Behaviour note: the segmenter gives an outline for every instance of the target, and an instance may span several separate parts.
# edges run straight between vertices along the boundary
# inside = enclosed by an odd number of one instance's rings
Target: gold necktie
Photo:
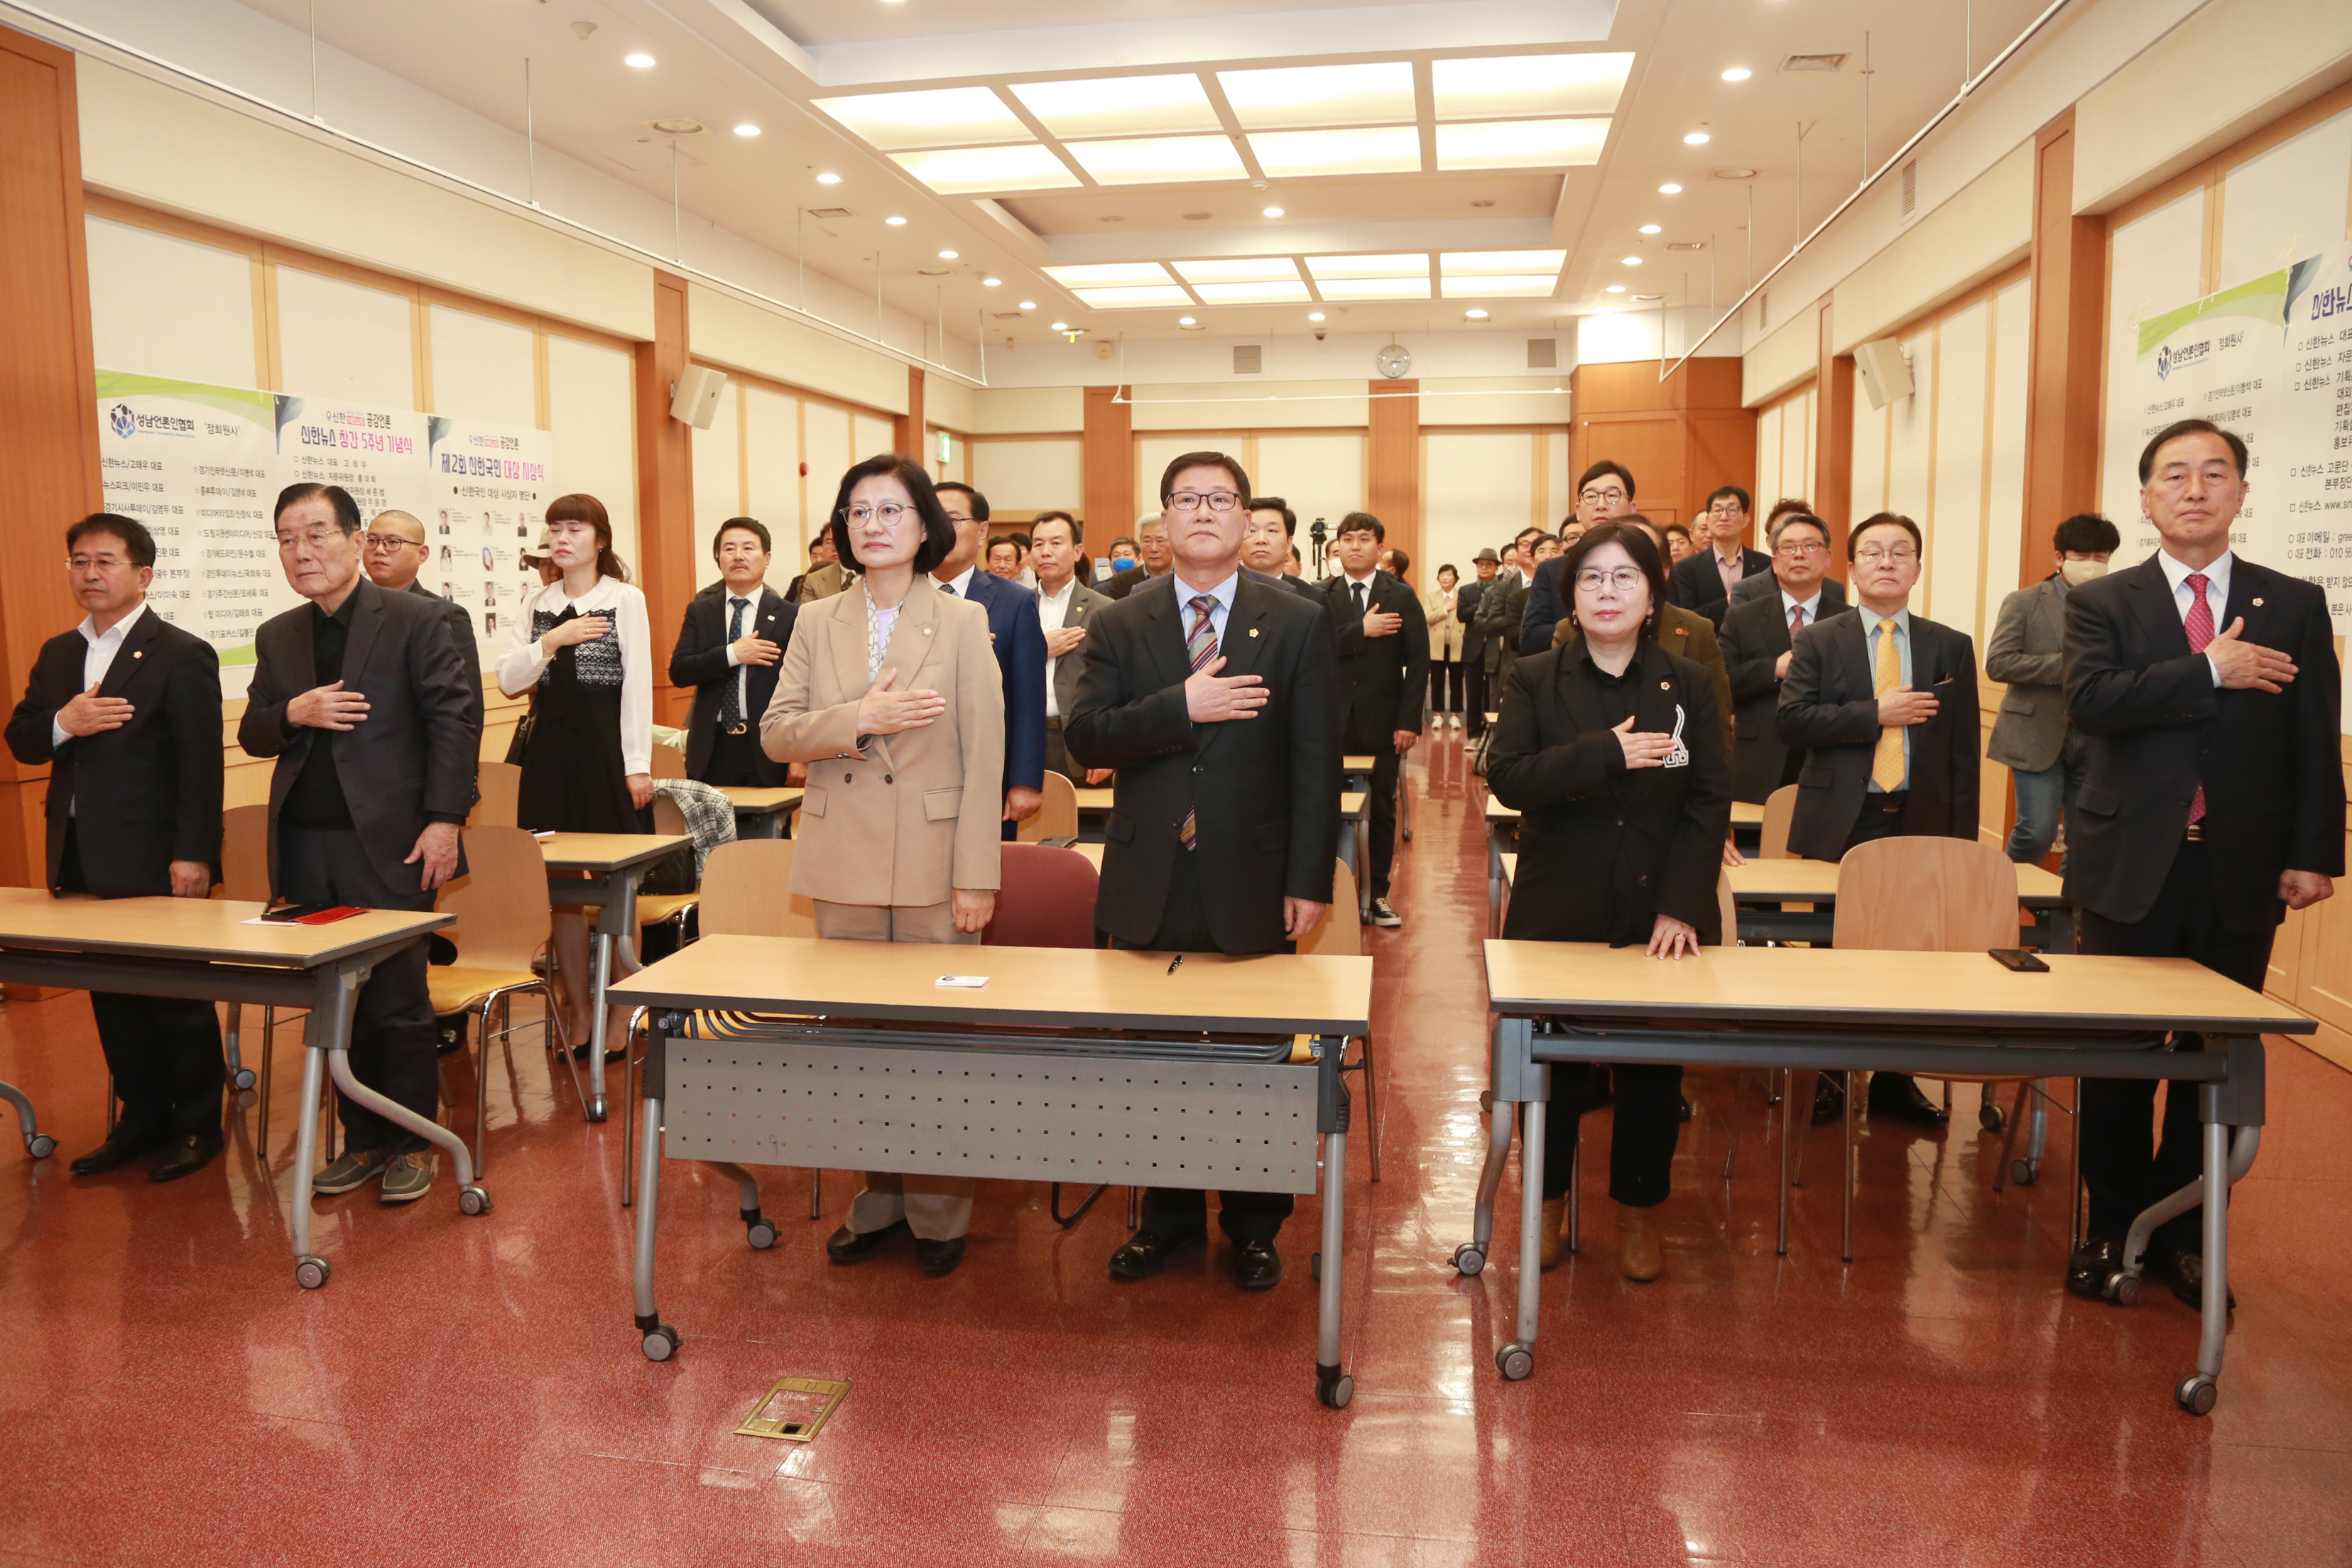
[[[1871,780],[1885,792],[1892,793],[1904,788],[1906,773],[1904,726],[1885,725],[1875,747]],[[1902,686],[1900,653],[1895,640],[1896,626],[1890,618],[1878,621],[1879,640],[1874,670],[1874,695],[1880,699]]]

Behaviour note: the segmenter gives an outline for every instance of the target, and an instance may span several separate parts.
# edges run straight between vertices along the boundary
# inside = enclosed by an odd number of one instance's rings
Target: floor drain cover
[[[735,1431],[740,1435],[797,1442],[812,1442],[851,1390],[849,1381],[786,1376],[774,1383]]]

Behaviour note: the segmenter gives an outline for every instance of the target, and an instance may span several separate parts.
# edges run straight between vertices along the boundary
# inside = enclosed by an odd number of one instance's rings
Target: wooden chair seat
[[[512,988],[530,988],[542,984],[542,977],[533,971],[447,965],[429,968],[428,987],[434,1014],[442,1016],[470,1011],[499,992]]]

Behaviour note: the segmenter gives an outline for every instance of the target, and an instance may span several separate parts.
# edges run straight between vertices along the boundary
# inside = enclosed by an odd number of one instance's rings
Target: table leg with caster
[[[350,1068],[347,1039],[331,1045],[327,1052],[329,1072],[341,1095],[403,1130],[427,1141],[453,1159],[457,1174],[459,1209],[468,1216],[487,1214],[494,1205],[486,1189],[477,1182],[471,1152],[462,1137],[359,1082]]]
[[[334,1040],[348,1041],[350,1019],[359,984],[357,980],[324,997],[305,1022],[302,1083],[297,1111],[298,1118],[293,1177],[291,1237],[298,1285],[306,1289],[320,1289],[331,1278],[331,1264],[312,1252],[312,1182],[318,1171],[318,1152],[328,1046]]]
[[[1532,1373],[1539,1301],[1541,1207],[1541,1176],[1548,1105],[1538,1098],[1525,1102],[1521,1153],[1521,1206],[1518,1266],[1517,1335],[1496,1351],[1497,1370],[1507,1381],[1521,1381]]]
[[[1490,1107],[1487,1150],[1475,1200],[1472,1240],[1456,1247],[1451,1259],[1460,1274],[1472,1277],[1481,1273],[1491,1252],[1496,1193],[1507,1167],[1517,1107],[1510,1101],[1497,1101]]]
[[[775,1224],[762,1217],[757,1180],[746,1167],[733,1163],[711,1161],[704,1163],[709,1168],[737,1184],[740,1189],[739,1214],[746,1227],[748,1244],[756,1251],[772,1248],[779,1236]]]
[[[1317,1396],[1323,1405],[1333,1409],[1345,1408],[1352,1400],[1353,1379],[1341,1370],[1341,1295],[1344,1280],[1344,1200],[1348,1133],[1344,1129],[1324,1134],[1323,1196],[1318,1289],[1318,1320]]]
[[[36,1160],[46,1159],[56,1152],[55,1139],[38,1131],[36,1113],[28,1098],[12,1085],[0,1081],[0,1100],[5,1100],[15,1109],[21,1124],[21,1136],[29,1155]]]
[[[663,1363],[674,1357],[682,1342],[676,1328],[660,1321],[655,1299],[655,1280],[661,1152],[660,1142],[666,1089],[666,1047],[669,1032],[677,1025],[677,1014],[656,1014],[651,1023],[643,1073],[639,1080],[641,1128],[636,1149],[638,1197],[633,1258],[635,1321],[644,1354],[650,1360]]]

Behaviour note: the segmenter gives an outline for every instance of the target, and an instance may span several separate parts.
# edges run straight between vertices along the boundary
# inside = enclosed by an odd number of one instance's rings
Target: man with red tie
[[[2338,674],[2326,596],[2315,585],[2234,556],[2230,533],[2248,490],[2245,442],[2210,422],[2190,418],[2157,433],[2138,461],[2143,510],[2160,536],[2159,552],[2140,565],[2084,584],[2068,595],[2064,645],[2068,720],[2090,742],[2086,776],[2070,823],[2065,895],[2081,910],[2083,946],[2087,952],[2188,957],[2258,992],[2263,985],[2273,938],[2285,912],[2326,900],[2344,870]],[[2130,1221],[2157,1199],[2198,1180],[2202,1165],[2197,1090],[2188,1083],[2168,1086],[2160,1145],[2150,1147],[2154,1080],[2084,1080],[2079,1158],[2090,1197],[2088,1239],[2069,1262],[2067,1289],[2095,1299],[2119,1266]],[[2193,1207],[2158,1228],[2149,1241],[2149,1271],[2191,1305],[2202,1303],[2201,1210]],[[2202,1048],[2193,1034],[2176,1040],[2174,1049]]]

